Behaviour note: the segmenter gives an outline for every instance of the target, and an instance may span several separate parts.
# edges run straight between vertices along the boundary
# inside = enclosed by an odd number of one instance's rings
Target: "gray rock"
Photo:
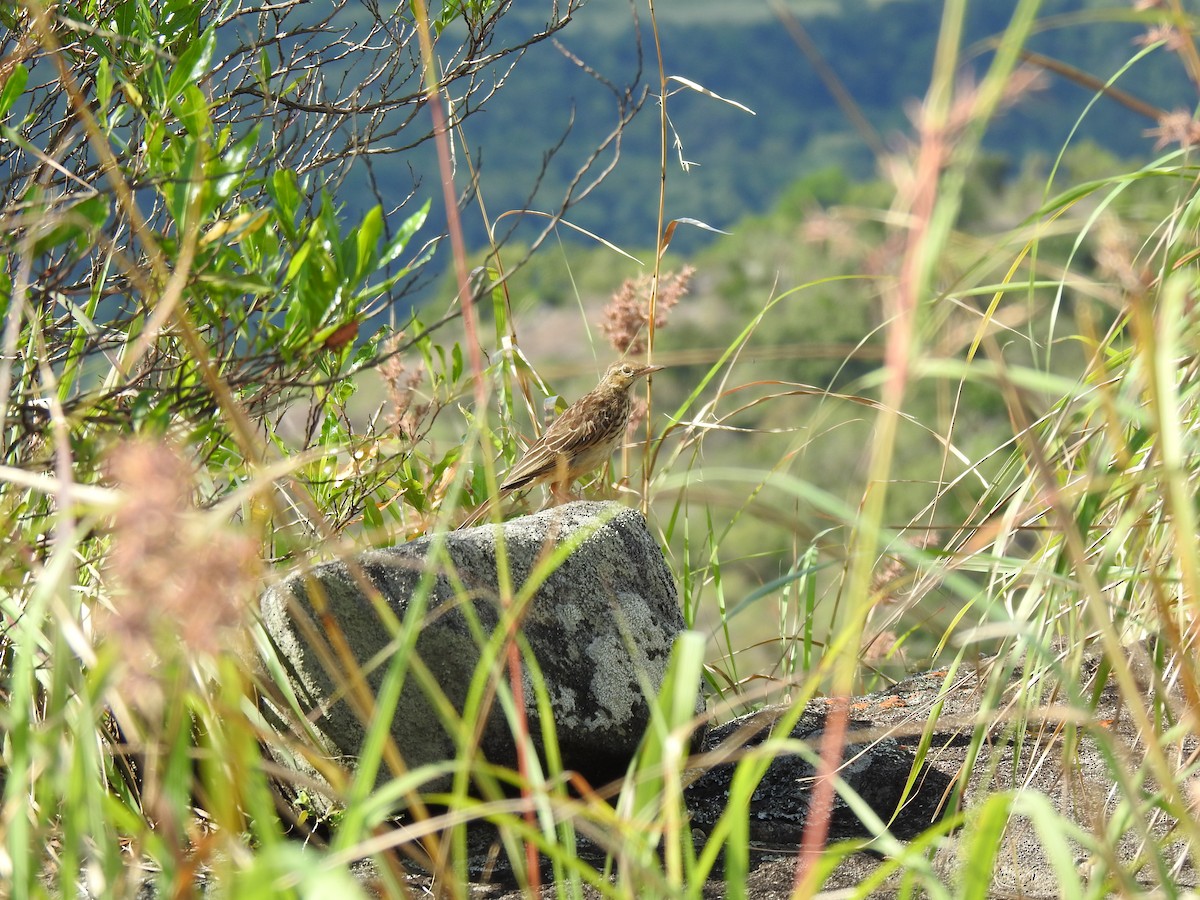
[[[894,836],[906,840],[914,838],[943,815],[942,802],[953,778],[926,764],[910,793],[904,790],[915,761],[914,754],[893,737],[877,734],[871,722],[852,717],[848,722],[839,776],[888,827]],[[794,753],[775,757],[749,799],[749,838],[761,848],[794,848],[800,844],[806,824],[816,772],[810,761]],[[684,790],[692,827],[707,836],[727,807],[735,766],[731,762],[713,766]],[[724,752],[761,745],[774,730],[776,721],[788,713],[788,707],[770,707],[710,729],[704,740],[704,750]],[[828,700],[815,699],[805,708],[788,734],[791,739],[805,742],[814,753],[820,752],[828,710]],[[826,839],[833,841],[874,836],[840,794],[834,795]]]
[[[904,746],[915,746],[933,709],[939,709],[929,755],[935,769],[952,774],[968,769],[962,803],[970,813],[999,791],[1036,795],[1085,834],[1099,827],[1109,860],[1098,861],[1081,849],[1073,860],[1080,883],[1065,881],[1050,859],[1045,838],[1028,816],[1016,812],[1007,818],[985,896],[1000,898],[1057,898],[1087,895],[1102,896],[1120,885],[1125,895],[1194,897],[1198,881],[1191,853],[1184,842],[1166,840],[1176,822],[1149,805],[1134,817],[1122,820],[1123,794],[1114,787],[1118,778],[1131,778],[1142,764],[1136,749],[1141,741],[1114,683],[1106,679],[1092,712],[1085,712],[1052,686],[1046,685],[1047,705],[1030,711],[1029,731],[1017,741],[1017,725],[992,711],[981,716],[980,703],[989,691],[987,666],[999,662],[991,659],[977,669],[963,668],[952,682],[943,670],[913,676],[887,690],[858,699],[851,704],[856,716],[871,722],[877,731],[889,732]],[[965,854],[972,852],[958,830],[939,840],[929,862],[950,893],[981,887],[964,883]],[[751,899],[788,896],[796,865],[794,857],[765,861],[749,878],[746,893]],[[825,892],[853,892],[884,863],[878,856],[857,853],[841,861],[821,887]],[[901,870],[890,874],[867,896],[881,900],[914,895]],[[1176,865],[1167,872],[1159,871],[1145,852],[1143,826],[1152,841],[1161,842],[1175,853]],[[1079,739],[1068,755],[1059,727],[1065,720],[1079,723]],[[1199,751],[1195,737],[1188,734],[1174,750],[1183,758]],[[988,735],[978,757],[971,750],[971,734],[982,726]],[[1020,672],[1012,672],[1006,693],[1028,690]],[[1099,672],[1102,663],[1094,654],[1084,661],[1085,676]],[[1152,708],[1157,700],[1148,690],[1145,703]],[[711,896],[722,895],[723,886],[714,883]]]
[[[292,575],[263,595],[263,625],[288,668],[293,690],[331,750],[351,766],[366,733],[363,722],[342,696],[343,672],[332,677],[321,660],[334,658],[328,641],[335,622],[377,694],[390,658],[401,645],[362,587],[369,582],[395,620],[416,626],[415,651],[456,710],[461,712],[481,657],[481,646],[491,638],[501,618],[496,559],[497,537],[504,543],[513,594],[519,598],[531,576],[544,577],[520,617],[520,628],[544,678],[564,768],[580,771],[594,784],[622,775],[650,719],[647,693],[659,690],[675,635],[684,629],[673,580],[641,514],[613,503],[575,503],[516,520],[419,539],[398,547],[364,552],[349,562],[334,562]],[[456,757],[456,745],[411,670],[392,715],[391,732],[408,768]],[[481,751],[488,761],[514,767],[517,752],[499,701],[493,703],[482,730]],[[531,669],[524,665],[523,686],[530,730],[541,751],[541,730]],[[328,619],[318,616],[310,599],[317,585],[327,601]],[[571,542],[577,545],[558,565],[545,565],[546,557]],[[442,779],[425,786],[437,790],[449,783]]]

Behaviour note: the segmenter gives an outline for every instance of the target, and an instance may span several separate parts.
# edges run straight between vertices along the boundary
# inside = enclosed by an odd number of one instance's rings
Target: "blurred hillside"
[[[666,74],[683,76],[717,94],[752,108],[756,116],[683,88],[670,96],[668,111],[682,149],[669,162],[666,218],[691,217],[726,230],[744,216],[772,209],[794,181],[833,165],[857,181],[876,174],[878,149],[893,147],[910,124],[907,111],[925,92],[943,7],[941,0],[850,0],[844,3],[789,3],[749,0],[736,4],[665,0],[657,5]],[[518,209],[558,210],[568,184],[618,121],[614,90],[652,91],[640,115],[624,129],[616,167],[590,196],[568,212],[568,219],[623,247],[653,244],[660,159],[653,40],[646,22],[641,20],[641,82],[632,82],[638,65],[638,30],[625,0],[592,0],[557,40],[530,48],[484,112],[467,120],[465,135],[482,172],[481,192],[491,216]],[[1143,132],[1155,124],[1110,100],[1100,101],[1071,135],[1092,93],[1058,75],[1047,75],[1040,90],[1027,97],[986,138],[1000,177],[1016,172],[1029,154],[1053,157],[1068,140],[1089,139],[1121,157],[1145,152],[1150,143]],[[1029,48],[1105,81],[1115,76],[1134,51],[1132,42],[1142,31],[1127,3],[1110,0],[1049,0]],[[1158,52],[1123,70],[1115,84],[1161,108],[1189,107],[1188,88],[1177,59]],[[1003,31],[1014,8],[1008,3],[967,3],[969,57],[979,71],[991,59],[988,41]],[[823,63],[838,78],[873,134],[851,124],[814,67]],[[676,248],[688,250],[711,243],[712,234],[687,228],[678,234]],[[469,241],[478,248],[486,241],[477,206],[464,215]],[[536,4],[510,13],[512,28],[539,16]],[[515,236],[530,240],[545,220],[526,219]],[[795,28],[800,27],[820,59],[799,48]],[[590,167],[591,177],[614,159],[611,149]],[[520,219],[505,217],[496,230],[501,236]],[[413,163],[432,178],[435,168]],[[679,157],[695,164],[682,172]]]

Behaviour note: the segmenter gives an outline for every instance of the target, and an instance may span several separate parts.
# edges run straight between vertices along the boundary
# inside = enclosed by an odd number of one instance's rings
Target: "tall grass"
[[[155,174],[188,163],[184,189],[160,188],[168,227],[147,224],[115,158],[118,132],[89,117],[84,85],[69,98],[155,273],[142,279],[101,230],[107,211],[31,202],[5,245],[7,302],[0,381],[10,396],[0,503],[11,537],[0,557],[1,883],[9,896],[133,896],[147,880],[163,895],[188,896],[210,882],[236,896],[356,896],[351,866],[368,858],[380,893],[404,897],[419,871],[438,895],[467,896],[470,825],[494,828],[496,863],[530,894],[549,872],[559,896],[696,896],[718,871],[730,896],[744,895],[752,857],[748,799],[773,756],[796,751],[820,762],[814,810],[849,790],[838,778],[849,696],[889,682],[910,666],[983,664],[979,715],[964,771],[995,772],[989,725],[1003,719],[1019,752],[1044,752],[1071,772],[1076,741],[1095,740],[1111,760],[1117,811],[1088,830],[1018,784],[1002,784],[969,809],[959,783],[944,822],[905,846],[865,809],[861,813],[886,861],[859,895],[896,870],[929,896],[986,896],[999,834],[1019,815],[1034,820],[1067,897],[1136,890],[1137,874],[1109,850],[1114,834],[1137,834],[1144,866],[1164,883],[1198,852],[1194,744],[1200,688],[1197,654],[1197,378],[1195,123],[1162,113],[1159,157],[1084,184],[1053,174],[1021,227],[973,241],[955,230],[987,127],[1030,86],[1020,55],[1039,5],[1020,1],[975,86],[960,78],[964,0],[946,2],[931,83],[907,149],[881,160],[897,184],[892,208],[874,212],[893,254],[870,278],[833,276],[778,287],[684,383],[661,377],[647,399],[646,431],[589,490],[642,505],[678,579],[686,622],[642,748],[619,784],[589,785],[558,760],[548,695],[518,630],[522,609],[568,548],[550,556],[524,585],[501,570],[502,628],[477,635],[483,652],[464,711],[453,710],[412,648],[425,611],[420,596],[403,622],[380,612],[390,642],[380,696],[372,696],[344,636],[332,629],[327,660],[368,734],[356,769],[330,762],[254,619],[257,593],[287,568],[448,525],[490,492],[552,387],[525,355],[499,248],[486,283],[468,284],[465,250],[455,252],[466,344],[446,342],[457,313],[353,348],[344,330],[359,323],[267,305],[232,341],[220,343],[219,291],[258,291],[328,278],[365,298],[387,291],[420,215],[385,240],[377,212],[348,227],[325,202],[307,214],[287,173],[272,178],[262,213],[237,206],[236,173],[199,145],[243,146],[216,134],[204,99],[175,84],[179,131]],[[877,287],[882,361],[869,374],[836,388],[745,377],[747,361],[790,303],[822,287]],[[791,704],[773,735],[739,759],[727,811],[703,846],[695,846],[681,796],[690,772],[719,758],[690,758],[695,685],[703,680],[718,719],[780,699]],[[388,710],[407,681],[428,690],[459,750],[455,759],[410,769],[390,738]],[[70,240],[94,255],[94,286],[61,326],[34,303],[44,254]],[[797,852],[792,895],[815,896],[829,870],[857,846],[827,846],[827,816],[815,813]],[[643,351],[670,360],[673,349],[658,307],[672,231],[660,193]],[[396,409],[360,428],[348,412],[359,359],[396,353],[383,377]],[[825,440],[854,424],[868,437],[851,494],[810,468]],[[97,355],[56,351],[95,345],[111,266],[145,292],[145,314],[120,319]],[[516,772],[481,760],[477,724],[492,705],[502,710],[523,753]],[[299,452],[259,397],[271,371],[282,373],[287,404],[310,407],[309,447]],[[1142,13],[1189,77],[1200,73],[1190,20],[1179,13]],[[1135,728],[1140,768],[1095,714],[1102,679],[1111,679]],[[911,490],[902,451],[938,460],[917,515],[896,521],[894,493]],[[983,452],[971,451],[972,396],[999,403],[1009,431]],[[814,696],[832,697],[829,725],[815,747],[787,739],[789,727]],[[781,562],[778,577],[751,582],[732,547],[747,530]],[[274,368],[251,373],[231,367],[229,354],[249,340],[280,345]],[[957,826],[967,865],[956,883],[930,863],[940,841]],[[658,56],[663,181],[670,172],[670,75]],[[53,56],[62,53],[46,10],[30,3],[31,41]],[[161,369],[144,392],[109,396],[147,354]],[[762,412],[801,410],[810,430],[762,427]],[[0,111],[9,111],[25,85],[17,59],[0,90]],[[1044,705],[1061,697],[1060,744],[1043,743]],[[214,50],[200,39],[173,71],[201,70]],[[770,463],[731,462],[727,441],[751,443]],[[1073,868],[1071,840],[1103,863],[1089,875]],[[938,709],[912,729],[925,762]],[[423,41],[428,93],[439,97],[432,40]],[[935,396],[939,421],[919,421],[907,407]],[[536,704],[543,755],[534,754],[527,703]],[[306,761],[309,777],[280,767],[281,754]],[[532,699],[520,690],[522,667],[534,671]]]

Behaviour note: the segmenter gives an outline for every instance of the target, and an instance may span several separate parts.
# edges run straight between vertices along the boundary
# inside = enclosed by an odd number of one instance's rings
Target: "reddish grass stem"
[[[819,870],[815,865],[826,847],[834,799],[834,780],[841,761],[847,726],[849,700],[845,697],[834,697],[829,699],[816,781],[811,796],[805,828],[802,837],[796,869],[793,892],[794,897],[812,897],[821,886],[814,881]]]
[[[463,316],[465,336],[472,375],[477,415],[482,421],[487,409],[486,387],[483,376],[482,354],[478,334],[474,292],[470,289],[465,246],[459,214],[449,150],[447,121],[441,105],[441,88],[435,66],[435,57],[427,9],[424,0],[413,0],[412,4],[425,71],[426,94],[431,113],[449,235]],[[516,712],[516,739],[522,798],[527,801],[524,817],[531,830],[537,825],[533,808],[529,764],[525,748],[530,734],[524,703],[519,654],[514,639],[510,636],[507,649],[508,671]],[[530,892],[537,895],[540,885],[537,848],[527,839],[524,843]]]

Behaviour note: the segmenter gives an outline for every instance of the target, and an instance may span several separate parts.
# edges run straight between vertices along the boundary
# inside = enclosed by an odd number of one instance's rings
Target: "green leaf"
[[[311,241],[306,241],[292,258],[288,265],[285,276],[284,283],[286,284],[292,282],[300,272],[304,266],[311,251],[312,245]]]
[[[292,878],[298,886],[284,894],[306,900],[325,897],[335,897],[358,900],[367,896],[363,889],[344,867],[333,867],[319,854],[296,843],[278,844],[250,854],[246,865],[236,870],[230,880],[230,896],[261,897],[280,896],[280,884]]]
[[[22,64],[17,64],[12,70],[0,91],[0,119],[6,114],[24,90],[28,79],[28,69]]]
[[[654,808],[663,801],[664,777],[671,777],[673,765],[678,765],[687,755],[686,749],[678,745],[678,732],[694,718],[703,668],[704,634],[694,631],[686,631],[677,636],[658,695],[652,706],[652,723],[646,734],[638,759],[638,768],[648,774],[637,782],[635,806],[639,813]]]
[[[172,109],[179,118],[190,136],[197,140],[211,139],[212,125],[206,97],[195,84],[186,84],[179,95],[172,95]]]
[[[649,833],[657,834],[667,871],[672,881],[681,882],[684,866],[683,844],[691,845],[691,834],[687,821],[682,793],[682,772],[689,754],[692,722],[696,715],[697,700],[701,681],[706,638],[702,632],[685,631],[676,638],[662,683],[651,707],[651,722],[638,755],[634,774],[633,809],[635,820],[654,823]]]
[[[295,223],[300,197],[294,172],[286,169],[281,169],[274,172],[267,184],[267,188],[276,208],[276,216],[288,240],[294,241],[298,234]]]
[[[356,255],[355,238],[352,234],[340,239],[342,230],[339,215],[340,210],[326,189],[322,188],[320,192],[320,206],[310,228],[310,240],[316,235],[320,235],[321,258],[327,263],[324,273],[326,280],[331,283],[341,284],[346,282],[352,271]]]
[[[243,275],[237,274],[227,276],[213,273],[200,272],[196,274],[197,281],[214,287],[245,294],[264,296],[272,293],[277,288],[274,284],[256,273],[251,273]]]
[[[189,226],[189,211],[197,192],[207,192],[207,185],[205,181],[203,160],[204,152],[203,144],[200,140],[192,139],[186,141],[183,154],[176,176],[176,181],[164,185],[162,189],[170,210],[181,235]]]
[[[347,379],[332,386],[331,391],[332,395],[338,403],[344,405],[350,400],[357,391],[357,382],[351,379]]]
[[[422,207],[405,221],[385,247],[380,258],[379,265],[381,267],[388,265],[400,255],[413,235],[425,223],[430,207],[430,201],[426,200]]]
[[[135,431],[156,434],[165,434],[171,422],[171,408],[170,401],[151,391],[145,391],[139,393],[135,399],[130,412],[131,418]]]
[[[964,831],[960,859],[960,870],[963,900],[974,900],[988,896],[994,874],[995,859],[1001,846],[1001,840],[1011,813],[1012,797],[1009,793],[992,795],[973,812]]]
[[[77,203],[72,209],[72,213],[82,217],[94,228],[99,228],[105,224],[109,215],[109,197],[104,194],[96,194]]]
[[[250,132],[220,154],[220,167],[223,174],[216,179],[213,187],[215,200],[219,203],[225,202],[232,194],[244,175],[251,152],[256,148],[259,134],[259,127],[255,126]]]
[[[1077,897],[1084,896],[1083,886],[1075,860],[1079,845],[1087,847],[1088,837],[1076,824],[1055,808],[1047,796],[1036,791],[1025,790],[1013,795],[1012,803],[1016,813],[1028,817],[1036,829],[1046,856],[1058,880],[1058,895],[1064,897]]]
[[[463,449],[461,445],[456,445],[449,450],[442,458],[430,467],[431,480],[435,482],[440,479],[446,470],[452,465],[456,464],[462,456]]]
[[[101,58],[98,64],[96,79],[96,87],[97,97],[101,110],[106,109],[111,99],[113,84],[110,65],[107,59]]]
[[[372,265],[383,224],[382,208],[377,204],[368,211],[357,231],[356,238],[357,252],[354,272],[351,280],[356,281],[364,275]]]
[[[363,503],[363,519],[366,526],[371,529],[378,529],[383,527],[384,521],[378,505],[372,497],[366,497]]]
[[[91,234],[108,219],[108,203],[105,195],[94,195],[70,207],[63,216],[59,217],[54,227],[38,237],[33,246],[34,255],[46,252],[78,239],[84,247],[90,242]]]
[[[188,85],[196,86],[208,72],[216,44],[215,30],[210,26],[180,57],[170,77],[165,98],[171,103]]]
[[[149,23],[154,29],[154,38],[162,42],[163,47],[174,55],[182,54],[187,41],[195,40],[199,33],[198,22],[203,6],[190,0],[170,0],[158,6],[157,15],[150,11],[152,7],[148,4],[144,6]]]
[[[320,436],[320,446],[325,449],[335,449],[347,443],[349,438],[341,419],[336,410],[330,409],[323,418]]]

